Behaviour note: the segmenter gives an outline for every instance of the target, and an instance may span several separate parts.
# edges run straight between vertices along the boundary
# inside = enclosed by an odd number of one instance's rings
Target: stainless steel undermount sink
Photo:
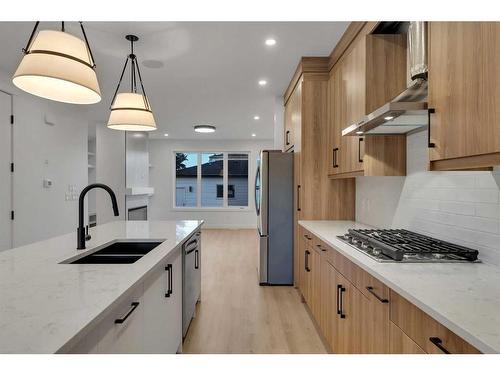
[[[154,240],[150,241],[114,241],[97,248],[98,250],[82,257],[74,257],[62,262],[66,264],[129,264],[134,263],[148,253],[161,244],[164,241],[158,240]]]

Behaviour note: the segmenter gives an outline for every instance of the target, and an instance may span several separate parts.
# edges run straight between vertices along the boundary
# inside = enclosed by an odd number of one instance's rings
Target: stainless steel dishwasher
[[[201,232],[198,232],[193,235],[184,243],[182,252],[183,270],[183,339],[186,335],[190,324],[194,316],[197,302],[200,301],[201,293]]]

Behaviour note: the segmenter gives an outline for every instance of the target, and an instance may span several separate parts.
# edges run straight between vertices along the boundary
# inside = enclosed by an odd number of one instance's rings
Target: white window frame
[[[172,196],[172,203],[173,211],[249,211],[252,209],[250,205],[252,173],[252,168],[251,151],[204,151],[173,151],[172,158],[172,179],[173,183]],[[202,154],[206,153],[221,154],[223,155],[223,205],[220,207],[201,207],[202,181],[201,168]],[[196,187],[197,201],[197,205],[194,207],[176,206],[176,153],[197,154],[197,183]],[[248,154],[248,189],[247,206],[228,206],[228,154]]]

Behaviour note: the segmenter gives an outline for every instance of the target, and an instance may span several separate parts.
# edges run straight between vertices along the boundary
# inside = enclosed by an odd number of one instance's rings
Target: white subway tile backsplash
[[[421,132],[407,137],[407,176],[401,180],[385,177],[365,177],[356,179],[356,221],[379,227],[404,228],[466,246],[478,249],[482,259],[500,265],[500,169],[496,168],[493,172],[477,171],[431,172],[427,171],[428,161],[428,151],[426,145],[426,132]]]

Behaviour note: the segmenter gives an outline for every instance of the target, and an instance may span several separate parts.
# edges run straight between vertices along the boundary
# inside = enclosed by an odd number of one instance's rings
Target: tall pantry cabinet
[[[298,220],[354,220],[355,191],[355,179],[332,180],[328,178],[328,158],[326,154],[328,146],[328,83],[329,77],[328,58],[302,58],[293,79],[285,94],[285,136],[284,151],[294,153],[294,281],[297,286],[299,282],[299,245],[301,240],[298,227]]]

